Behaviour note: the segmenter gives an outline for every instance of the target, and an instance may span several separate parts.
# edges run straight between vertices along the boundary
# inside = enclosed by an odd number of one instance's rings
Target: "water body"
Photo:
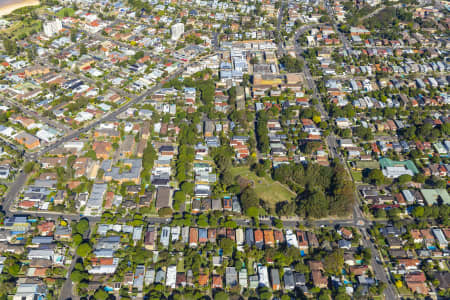
[[[0,0],[0,7],[6,6],[12,4],[23,2],[24,1],[16,0]]]
[[[29,1],[23,0],[0,0],[0,8],[2,8],[6,7],[19,5],[23,3],[25,4]]]
[[[14,10],[22,7],[34,5],[38,5],[39,4],[39,0],[0,0],[0,16],[2,16],[8,14]]]

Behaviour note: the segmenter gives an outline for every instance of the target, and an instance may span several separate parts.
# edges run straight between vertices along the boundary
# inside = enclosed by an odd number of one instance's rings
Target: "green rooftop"
[[[439,203],[437,202],[442,202],[443,204],[450,205],[450,197],[446,189],[422,189],[420,190],[424,198],[428,205],[434,205]]]
[[[379,161],[381,168],[384,169],[388,167],[404,166],[409,170],[411,170],[414,174],[418,174],[419,172],[413,161],[409,160],[403,161],[394,161],[388,158],[381,158]]]

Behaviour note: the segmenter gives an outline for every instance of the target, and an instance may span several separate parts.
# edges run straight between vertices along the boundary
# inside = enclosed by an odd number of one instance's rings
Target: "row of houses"
[[[187,227],[173,226],[175,227],[163,226],[160,231],[159,236],[159,243],[166,248],[171,243],[181,242],[187,244],[191,247],[196,247],[207,242],[216,243],[218,239],[227,238],[235,242],[241,250],[244,245],[255,246],[262,249],[264,247],[272,247],[285,243],[290,246],[300,249],[301,253],[307,254],[309,248],[316,248],[320,246],[316,236],[313,232],[305,231],[298,231],[294,232],[290,230],[283,231],[279,230],[264,229],[242,228],[235,229],[227,228],[207,228]],[[144,244],[147,249],[151,250],[155,249],[158,239],[158,232],[157,228],[153,226],[149,226],[144,234]]]
[[[288,291],[293,290],[297,287],[307,291],[305,275],[301,273],[295,272],[289,267],[283,268],[283,277],[280,277],[280,271],[276,268],[269,268],[263,265],[256,265],[257,273],[249,276],[246,268],[238,270],[234,267],[226,267],[224,276],[217,273],[208,274],[207,270],[201,270],[196,282],[192,269],[185,272],[177,272],[177,265],[172,265],[160,269],[146,268],[142,265],[138,265],[135,271],[133,280],[127,283],[141,291],[144,285],[159,284],[164,284],[166,287],[174,289],[189,286],[193,286],[197,283],[201,287],[210,287],[214,289],[231,289],[237,287],[255,289],[261,287],[268,287],[275,291],[283,289]]]

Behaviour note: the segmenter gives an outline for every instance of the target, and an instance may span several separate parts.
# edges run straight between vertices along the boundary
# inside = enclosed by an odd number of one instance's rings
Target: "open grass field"
[[[258,177],[254,172],[250,171],[248,167],[238,167],[236,168],[232,168],[231,172],[234,177],[241,176],[245,178],[254,182],[254,189],[257,195],[262,199],[273,207],[275,207],[276,203],[285,201],[289,201],[295,198],[296,194],[288,189],[289,188],[280,183],[271,179],[269,176],[264,177]]]
[[[74,9],[70,7],[65,7],[67,8],[64,8],[57,12],[57,16],[62,17],[70,17],[74,15],[75,11]]]
[[[42,21],[38,19],[39,20],[35,20],[27,19],[26,21],[22,21],[14,22],[12,25],[5,29],[1,32],[4,37],[15,39],[21,39],[28,36],[32,34],[40,31],[42,27]]]
[[[362,182],[362,178],[363,178],[361,171],[353,171],[352,169],[351,173],[354,180],[354,181],[358,182]]]

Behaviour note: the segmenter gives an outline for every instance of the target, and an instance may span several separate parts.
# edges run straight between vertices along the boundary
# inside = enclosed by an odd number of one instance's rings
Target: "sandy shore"
[[[14,3],[7,3],[1,6],[0,7],[0,16],[4,16],[9,14],[13,11],[17,9],[22,7],[38,5],[40,4],[39,0],[24,0],[22,1],[18,1]]]

